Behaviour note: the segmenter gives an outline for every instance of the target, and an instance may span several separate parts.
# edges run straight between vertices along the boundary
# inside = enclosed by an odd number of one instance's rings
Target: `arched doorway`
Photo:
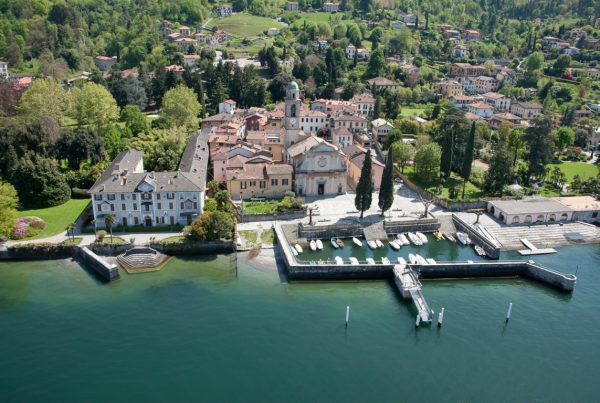
[[[549,221],[556,221],[556,216],[555,214],[551,214],[549,218]]]
[[[543,222],[544,220],[544,216],[542,215],[538,215],[536,221],[537,222]]]
[[[519,216],[515,216],[514,218],[513,216],[512,223],[515,224],[520,222]]]
[[[147,216],[144,218],[145,222],[145,226],[150,227],[152,226],[152,217],[148,216]]]
[[[532,221],[532,217],[531,215],[527,215],[525,218],[525,221],[523,222],[527,223],[531,223]]]
[[[560,221],[562,222],[566,222],[568,219],[568,214],[564,213],[561,216]]]

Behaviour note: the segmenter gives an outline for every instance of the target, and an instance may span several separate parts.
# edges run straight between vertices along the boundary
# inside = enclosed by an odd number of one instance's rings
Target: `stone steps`
[[[502,245],[502,249],[525,249],[521,239],[526,239],[539,248],[569,244],[570,240],[565,235],[569,233],[578,233],[587,239],[598,239],[600,235],[597,228],[595,227],[579,223],[567,223],[562,225],[558,224],[504,227],[487,226],[488,231],[494,235]]]
[[[168,258],[168,257],[163,254],[149,248],[144,249],[140,248],[137,251],[133,250],[128,251],[125,253],[118,256],[117,259],[118,263],[126,269],[132,269],[130,270],[141,269],[156,268],[163,264]]]

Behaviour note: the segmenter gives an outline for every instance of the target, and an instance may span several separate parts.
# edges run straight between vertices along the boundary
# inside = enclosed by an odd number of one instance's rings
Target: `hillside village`
[[[173,178],[187,175],[181,169],[188,147],[203,151],[194,168],[206,176],[190,180],[198,187],[186,218],[178,218],[183,205],[143,215],[142,204],[114,203],[108,210],[119,215],[121,225],[189,225],[204,212],[203,196],[212,181],[236,203],[243,199],[282,199],[292,192],[297,198],[322,198],[356,191],[366,157],[371,158],[373,189],[378,190],[388,156],[393,155],[396,176],[444,203],[479,200],[483,197],[582,194],[596,194],[600,189],[594,155],[600,140],[600,65],[600,19],[588,12],[567,21],[546,15],[520,20],[501,9],[481,8],[479,26],[472,19],[463,24],[429,6],[387,9],[375,3],[319,3],[291,2],[259,9],[257,0],[250,5],[238,3],[203,6],[198,15],[151,11],[153,23],[138,26],[151,41],[147,46],[104,33],[101,44],[71,59],[60,52],[12,43],[0,49],[0,104],[3,133],[1,176],[15,187],[22,207],[57,205],[69,199],[73,192],[90,191],[94,201],[110,201],[95,193],[113,172],[124,177],[145,172],[148,184],[164,176],[167,190]],[[47,202],[32,199],[28,186],[21,182],[31,161],[47,161],[47,172],[59,182],[60,193]],[[73,29],[92,14],[78,14],[55,5],[46,17],[49,25],[62,28],[56,47],[69,47]],[[37,149],[16,134],[25,133],[45,146]],[[51,107],[37,101],[41,96],[60,100]],[[118,161],[133,158],[136,167],[123,168]],[[96,224],[104,224],[95,206],[93,212]],[[123,212],[140,210],[134,221]],[[72,157],[75,148],[81,156]]]

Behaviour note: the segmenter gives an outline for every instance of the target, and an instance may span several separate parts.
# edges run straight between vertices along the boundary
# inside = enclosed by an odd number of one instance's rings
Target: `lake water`
[[[122,279],[106,285],[75,263],[67,261],[0,263],[0,397],[2,401],[170,401],[329,401],[499,401],[598,401],[597,377],[600,372],[600,245],[562,247],[556,255],[538,256],[536,261],[571,274],[579,264],[577,285],[573,294],[566,294],[520,279],[490,280],[424,281],[424,292],[432,309],[447,308],[443,327],[415,328],[411,303],[400,300],[391,283],[383,281],[362,282],[286,283],[281,274],[260,264],[248,264],[240,259],[237,274],[232,256],[216,256],[199,259],[173,259],[161,272],[133,275],[122,274]],[[514,304],[511,320],[506,326],[504,319],[509,300]],[[351,305],[350,325],[344,328],[345,305]]]

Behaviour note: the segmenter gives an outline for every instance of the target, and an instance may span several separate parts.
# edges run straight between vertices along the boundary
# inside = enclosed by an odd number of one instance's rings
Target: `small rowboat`
[[[471,244],[471,241],[469,237],[466,233],[462,232],[457,232],[456,235],[460,243],[465,246]]]
[[[312,251],[316,251],[316,242],[313,240],[311,240],[309,244],[310,248]]]
[[[343,260],[340,256],[336,256],[335,259],[336,264],[338,265],[342,265],[344,264]]]
[[[375,239],[375,242],[378,248],[383,248],[384,246],[384,245],[381,240],[377,239],[376,241]]]
[[[339,247],[335,238],[331,238],[330,240],[331,244],[332,245],[334,249],[338,249]]]
[[[428,264],[435,265],[436,263],[435,259],[431,258],[427,258],[426,260]]]
[[[341,239],[337,238],[336,241],[337,245],[341,248],[345,247],[344,246],[344,242]]]
[[[298,254],[297,250],[293,247],[291,247],[291,250],[294,256],[298,256]]]
[[[358,258],[352,257],[350,257],[349,260],[351,265],[359,265],[359,263],[357,259]]]
[[[318,250],[323,250],[323,244],[321,240],[316,240],[316,246]]]
[[[399,233],[398,238],[401,242],[403,246],[407,246],[410,245],[410,242],[405,234],[400,234]]]
[[[397,260],[399,265],[401,269],[405,269],[405,268],[407,264],[406,260],[402,257],[398,257]]]
[[[446,239],[451,242],[455,243],[456,241],[455,237],[449,232],[444,232],[443,234]]]
[[[375,263],[374,259],[370,257],[366,258],[366,260],[367,264],[372,265],[376,264]]]
[[[377,248],[377,244],[374,241],[370,240],[368,242],[367,240],[367,244],[371,249],[375,249]]]
[[[409,257],[409,260],[410,264],[415,265],[413,264],[418,264],[418,263],[417,259],[415,255],[411,253],[408,257]]]
[[[298,253],[298,254],[303,253],[303,249],[302,248],[299,244],[295,244],[294,247]]]
[[[484,249],[478,245],[474,245],[474,248],[476,252],[479,256],[486,256],[486,253]]]
[[[415,234],[416,233],[408,232],[408,237],[413,244],[417,246],[421,246],[423,243],[420,237]]]
[[[355,245],[359,247],[362,247],[362,240],[361,242],[358,238],[354,237],[353,236],[352,240]]]
[[[390,241],[389,244],[389,246],[393,249],[397,251],[400,250],[401,247],[398,242],[394,241]]]
[[[426,259],[420,255],[418,254],[416,254],[417,263],[421,265],[426,265],[428,264]]]
[[[427,244],[428,243],[428,239],[427,239],[426,235],[421,232],[416,232],[416,234],[421,240],[423,244]]]
[[[385,257],[385,256],[381,258],[382,264],[388,265],[392,263],[390,261],[389,258]]]

